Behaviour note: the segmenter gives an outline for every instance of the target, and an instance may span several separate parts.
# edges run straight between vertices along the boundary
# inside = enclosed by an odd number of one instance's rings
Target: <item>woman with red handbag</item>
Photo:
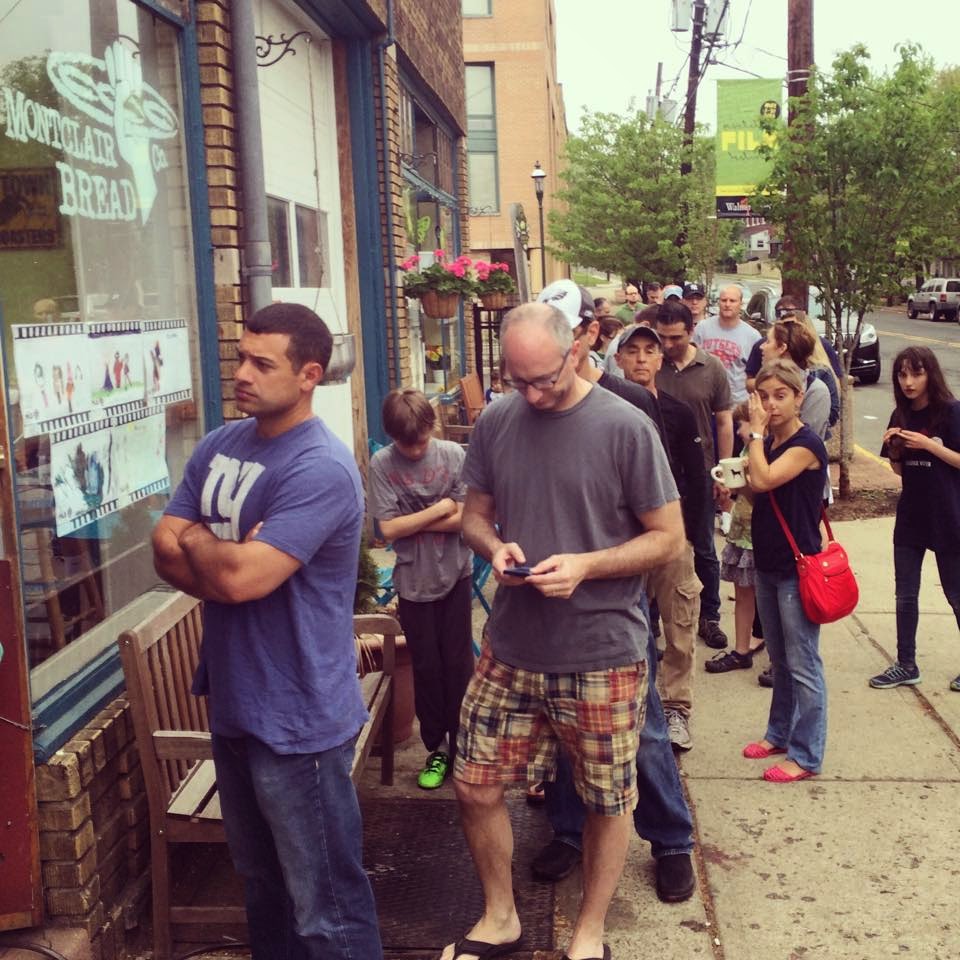
[[[805,389],[805,374],[789,360],[779,359],[765,364],[757,374],[755,392],[749,398],[748,482],[755,494],[752,518],[752,536],[756,574],[756,600],[773,671],[774,684],[766,732],[762,740],[746,745],[742,755],[755,760],[782,754],[786,757],[763,772],[764,780],[788,784],[820,773],[826,742],[827,699],[823,666],[819,651],[819,625],[808,618],[801,601],[795,554],[774,510],[773,497],[801,553],[811,555],[821,551],[820,522],[828,459],[823,441],[798,417]]]
[[[916,663],[916,634],[918,622],[918,597],[924,553],[930,549],[935,555],[942,588],[960,627],[960,404],[949,391],[935,353],[924,347],[910,347],[897,354],[893,367],[893,382],[896,405],[883,439],[882,456],[888,457],[895,472],[902,477],[902,492],[898,504],[894,534],[894,559],[896,602],[897,662],[868,682],[872,688],[883,689],[920,683],[920,673]],[[950,690],[960,691],[960,675],[950,682]]]

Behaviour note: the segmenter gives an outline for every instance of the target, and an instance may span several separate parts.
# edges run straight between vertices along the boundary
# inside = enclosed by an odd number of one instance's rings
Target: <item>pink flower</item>
[[[504,272],[509,272],[509,266],[506,262],[502,262],[498,264],[499,269]]]
[[[445,258],[445,251],[441,249],[437,249],[433,252],[435,257],[439,262],[443,262]]]
[[[407,258],[400,264],[400,268],[405,271],[409,271],[413,267],[419,263],[419,256],[415,254]]]
[[[457,276],[461,278],[465,276],[465,269],[463,265],[458,263],[454,263],[452,272]]]

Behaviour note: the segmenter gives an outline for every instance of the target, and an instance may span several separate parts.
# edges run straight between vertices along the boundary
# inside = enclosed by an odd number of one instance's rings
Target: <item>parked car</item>
[[[919,313],[929,313],[932,320],[937,321],[941,316],[949,319],[960,320],[960,278],[933,278],[926,281],[919,290],[909,296],[907,302],[908,317],[915,320]]]
[[[881,372],[881,362],[879,336],[873,324],[865,321],[861,325],[859,338],[856,343],[852,344],[854,334],[856,327],[856,316],[848,312],[844,318],[843,358],[852,345],[853,353],[849,372],[862,384],[878,383]],[[833,321],[831,316],[831,330],[828,334],[822,307],[816,300],[816,291],[811,291],[808,312],[818,333],[826,338],[836,347],[836,339],[832,333]]]
[[[862,383],[877,383],[881,373],[879,337],[874,325],[865,321],[861,327],[859,339],[853,349],[850,373]],[[762,332],[776,320],[774,306],[781,295],[780,288],[770,287],[754,288],[745,310],[750,323]],[[807,312],[820,336],[826,336],[833,346],[836,342],[831,330],[828,336],[822,305],[818,301],[819,291],[811,287],[809,291]],[[848,313],[845,318],[844,353],[850,348],[856,326],[856,317]]]

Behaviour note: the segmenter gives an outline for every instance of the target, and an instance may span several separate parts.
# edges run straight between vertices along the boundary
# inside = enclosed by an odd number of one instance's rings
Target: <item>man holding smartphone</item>
[[[512,834],[503,795],[505,782],[532,782],[552,777],[561,740],[570,759],[577,793],[585,803],[583,902],[566,954],[572,960],[605,956],[603,937],[605,917],[625,860],[636,802],[636,750],[644,717],[648,623],[638,602],[645,572],[672,559],[683,547],[683,527],[676,487],[655,428],[648,417],[577,375],[581,348],[564,313],[549,304],[528,304],[509,312],[500,329],[510,395],[484,412],[474,430],[463,475],[469,489],[463,516],[463,535],[474,549],[491,559],[498,589],[488,627],[487,643],[464,699],[454,778],[466,834],[486,896],[484,914],[463,940],[446,948],[442,960],[497,955],[519,948],[522,932],[514,901],[511,878]],[[604,439],[585,458],[582,438],[602,435]],[[530,576],[509,576],[504,569],[528,564]]]

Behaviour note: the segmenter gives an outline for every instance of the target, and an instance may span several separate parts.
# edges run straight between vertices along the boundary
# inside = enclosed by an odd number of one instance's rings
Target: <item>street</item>
[[[911,320],[907,317],[905,307],[883,308],[867,316],[876,328],[880,339],[882,367],[879,383],[871,385],[856,384],[854,395],[854,441],[869,452],[875,454],[879,453],[883,433],[894,405],[891,375],[893,360],[898,352],[908,346],[925,346],[934,351],[942,367],[947,384],[955,394],[960,392],[960,325],[953,321],[941,320],[935,323],[924,316]]]

